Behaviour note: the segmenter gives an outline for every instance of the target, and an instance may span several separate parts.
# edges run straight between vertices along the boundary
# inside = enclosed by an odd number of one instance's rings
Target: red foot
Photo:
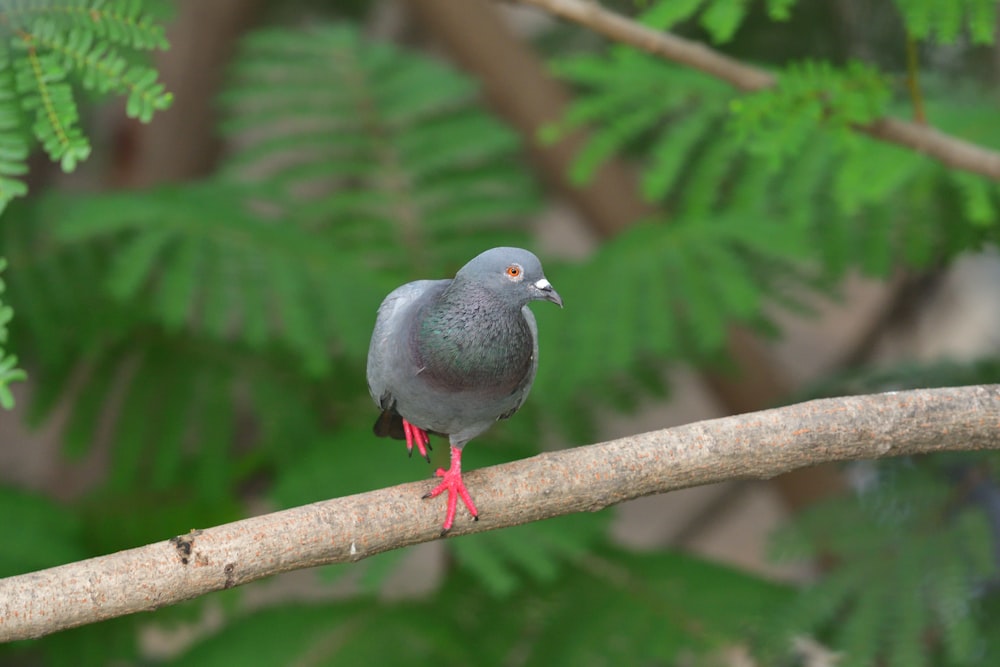
[[[403,426],[406,439],[407,451],[411,457],[414,444],[416,444],[419,453],[430,463],[430,457],[427,450],[430,449],[429,438],[425,430],[413,425],[405,419],[403,419]]]
[[[439,485],[423,496],[423,498],[433,498],[446,491],[448,492],[446,515],[441,534],[446,534],[452,527],[456,512],[458,498],[460,497],[475,521],[478,521],[478,512],[462,480],[461,467],[461,449],[451,446],[451,463],[448,470],[438,469],[435,474],[443,479]]]

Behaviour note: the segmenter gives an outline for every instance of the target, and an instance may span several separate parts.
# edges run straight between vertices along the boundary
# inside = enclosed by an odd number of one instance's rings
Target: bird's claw
[[[452,528],[457,509],[457,502],[460,497],[474,521],[478,521],[479,513],[462,479],[460,460],[461,455],[460,451],[452,447],[452,456],[451,467],[447,470],[439,468],[435,473],[436,477],[441,477],[442,481],[434,488],[423,496],[424,499],[433,498],[447,491],[448,494],[445,519],[440,536],[446,535]]]
[[[429,441],[429,437],[426,431],[412,424],[403,418],[403,427],[406,440],[408,455],[412,458],[413,448],[415,444],[419,452],[430,464],[430,457],[428,452],[431,448]]]

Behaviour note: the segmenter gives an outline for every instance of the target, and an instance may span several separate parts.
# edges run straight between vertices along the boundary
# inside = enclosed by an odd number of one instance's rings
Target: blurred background
[[[0,257],[7,258],[1,302],[14,310],[6,348],[29,379],[8,383],[15,404],[0,414],[0,512],[9,535],[0,554],[1,577],[136,546],[277,509],[425,478],[446,461],[447,447],[435,447],[433,466],[405,456],[402,443],[376,439],[363,368],[376,308],[386,293],[406,280],[447,277],[486,247],[516,244],[537,251],[567,307],[535,309],[541,334],[539,378],[524,408],[466,449],[467,470],[570,446],[823,396],[999,381],[1000,261],[995,247],[1000,199],[996,182],[851,131],[885,114],[926,123],[982,147],[1000,149],[1000,56],[996,2],[719,0],[602,3],[609,10],[702,43],[778,76],[778,88],[751,94],[534,8],[482,0],[211,0],[0,0],[0,190]],[[296,572],[173,607],[0,648],[0,665],[376,664],[965,665],[1000,664],[998,456],[978,453],[801,470],[766,482],[735,481],[641,499],[604,511],[393,551],[360,563]],[[22,175],[18,149],[35,140]],[[34,63],[50,73],[49,85],[30,74]]]

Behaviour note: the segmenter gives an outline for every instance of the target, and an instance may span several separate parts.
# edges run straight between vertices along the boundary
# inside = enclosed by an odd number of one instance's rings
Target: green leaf
[[[172,98],[156,80],[156,70],[135,61],[133,50],[167,47],[162,23],[146,10],[153,3],[136,0],[11,0],[0,13],[6,29],[0,37],[0,212],[11,199],[26,194],[26,186],[20,178],[27,170],[28,139],[35,138],[52,160],[58,162],[64,172],[71,172],[90,155],[91,146],[80,124],[78,107],[71,84],[76,79],[85,89],[103,93],[127,94],[126,111],[131,116],[149,122],[154,111],[168,108]]]
[[[896,5],[902,15],[907,31],[917,39],[934,39],[943,44],[950,44],[955,42],[964,29],[971,33],[973,44],[993,44],[995,39],[997,12],[996,3],[989,0],[957,0],[953,2],[933,2],[926,0],[895,0]]]
[[[175,185],[144,193],[117,193],[94,197],[49,200],[50,213],[57,221],[58,238],[73,243],[112,238],[125,239],[124,245],[111,264],[107,281],[109,296],[143,305],[152,318],[175,330],[182,321],[190,328],[221,340],[240,339],[253,346],[267,339],[277,340],[299,355],[304,366],[321,373],[327,364],[329,340],[337,337],[353,353],[367,349],[369,330],[355,323],[358,304],[366,304],[373,313],[380,297],[375,278],[353,281],[350,294],[328,289],[338,273],[359,277],[371,273],[356,257],[331,240],[319,241],[303,226],[279,226],[246,212],[246,200],[252,191],[249,187],[210,184],[186,186],[180,193]],[[262,274],[270,279],[259,285]]]
[[[882,476],[870,493],[851,498],[827,501],[802,513],[788,529],[807,555],[823,555],[841,566],[817,585],[802,592],[799,601],[788,608],[780,635],[786,638],[792,634],[817,635],[845,654],[846,665],[868,665],[878,661],[901,666],[933,664],[926,658],[942,645],[956,665],[973,664],[977,651],[975,639],[982,631],[974,612],[977,585],[992,569],[990,532],[980,509],[967,507],[954,514],[948,510],[952,497],[948,487],[926,464],[918,465],[881,464]],[[789,553],[804,555],[801,547]]]
[[[704,4],[704,0],[681,0],[672,2],[656,2],[647,10],[640,15],[639,19],[644,25],[664,31],[669,30],[678,23],[689,18]]]
[[[65,80],[66,73],[58,57],[51,53],[39,52],[34,49],[32,41],[24,41],[23,46],[24,51],[14,58],[15,83],[22,107],[27,112],[34,112],[35,120],[31,128],[52,160],[58,161],[65,172],[73,171],[78,161],[86,159],[90,152],[90,144],[79,126],[79,116],[70,85]]]
[[[523,217],[538,209],[534,187],[518,157],[520,142],[514,134],[476,106],[473,82],[430,58],[366,40],[348,25],[326,25],[307,30],[271,29],[255,32],[244,43],[222,101],[230,116],[223,127],[240,148],[224,165],[225,178],[265,187],[260,193],[283,217],[323,229],[345,254],[374,253],[373,261],[396,272],[397,277],[412,276],[411,269],[446,262],[453,266],[466,262],[470,239],[479,236],[495,237],[500,245],[518,244]],[[291,311],[288,335],[305,333]]]
[[[165,51],[168,47],[161,16],[155,11],[161,4],[152,0],[13,0],[12,5],[6,16],[14,27],[29,32],[40,22],[50,23],[63,33],[79,31],[95,36],[101,42],[119,45],[138,50],[160,49]]]
[[[998,189],[996,183],[987,178],[966,172],[952,170],[948,172],[953,183],[959,191],[965,215],[971,223],[977,226],[989,227],[996,223],[998,215]]]
[[[769,17],[775,21],[786,21],[790,19],[791,13],[791,9],[795,4],[797,0],[768,0],[767,5]]]
[[[0,41],[0,214],[12,199],[25,196],[28,187],[20,177],[27,173],[28,144],[26,135],[27,129],[19,101],[9,50]]]
[[[747,9],[747,0],[713,0],[702,15],[700,23],[710,34],[714,42],[723,43],[731,40],[736,31],[742,23],[746,15]]]
[[[731,118],[730,127],[740,142],[753,152],[770,157],[775,169],[787,159],[801,152],[814,136],[818,128],[837,136],[837,146],[842,150],[853,146],[852,126],[868,124],[885,113],[889,100],[889,88],[881,73],[869,66],[855,61],[839,70],[827,62],[806,61],[792,64],[781,76],[777,86],[757,92],[736,101],[730,106]]]
[[[17,368],[17,357],[11,354],[5,349],[8,338],[8,325],[13,317],[13,309],[4,303],[3,296],[6,286],[2,274],[0,276],[0,408],[7,410],[13,409],[15,400],[9,385],[15,382],[24,380],[28,377],[24,371]],[[0,257],[0,274],[6,269],[7,261],[4,257]]]

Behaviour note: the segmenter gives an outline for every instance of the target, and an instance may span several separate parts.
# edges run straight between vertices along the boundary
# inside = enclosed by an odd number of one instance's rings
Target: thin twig
[[[503,465],[469,472],[465,477],[481,511],[480,522],[459,521],[451,535],[493,530],[575,512],[597,510],[641,496],[732,479],[770,478],[794,469],[830,462],[959,450],[1000,449],[1000,385],[918,390],[819,400],[791,406],[686,425],[589,446],[548,453]],[[430,482],[418,482],[325,501],[189,533],[143,547],[0,580],[0,642],[30,638],[131,613],[151,610],[290,570],[326,564],[357,561],[382,552],[439,538],[440,516],[433,501],[420,500]]]
[[[765,70],[747,64],[718,52],[700,43],[650,28],[619,14],[605,9],[595,2],[584,0],[514,0],[522,4],[534,6],[546,12],[584,26],[613,40],[630,45],[666,59],[684,64],[727,82],[741,90],[750,92],[773,86],[777,79]],[[1000,181],[1000,153],[971,142],[943,133],[922,124],[886,117],[869,124],[853,126],[855,130],[882,141],[903,146],[937,160],[950,167],[980,174]]]
[[[914,121],[921,125],[926,125],[927,119],[924,102],[919,80],[919,65],[918,46],[916,41],[911,35],[907,35],[906,42],[906,50],[907,72],[906,85],[911,98],[914,110]]]

